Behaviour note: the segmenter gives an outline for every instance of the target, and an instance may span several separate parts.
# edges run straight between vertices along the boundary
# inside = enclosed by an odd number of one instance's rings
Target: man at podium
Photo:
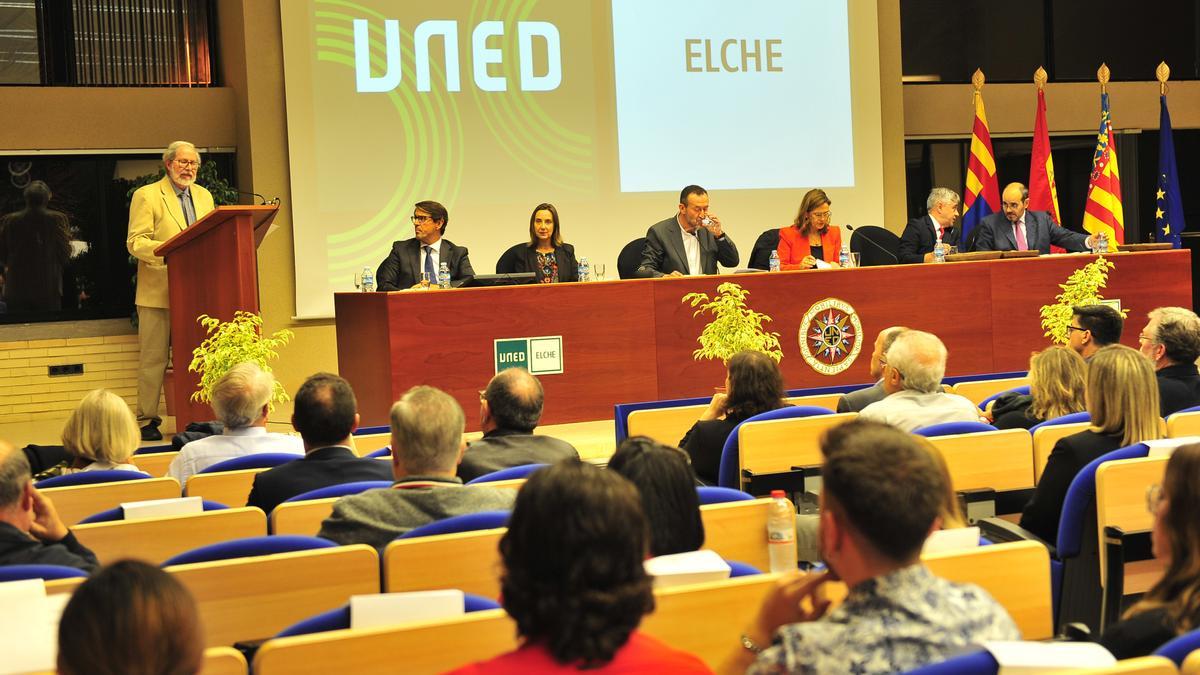
[[[135,298],[138,314],[139,361],[137,414],[143,440],[162,440],[162,435],[158,428],[161,422],[158,410],[164,374],[167,365],[170,330],[167,269],[164,259],[154,253],[155,249],[214,209],[214,199],[207,189],[194,183],[200,164],[200,157],[194,145],[186,141],[174,141],[162,153],[166,175],[158,182],[139,188],[132,197],[129,217],[127,249],[138,261],[137,285]]]

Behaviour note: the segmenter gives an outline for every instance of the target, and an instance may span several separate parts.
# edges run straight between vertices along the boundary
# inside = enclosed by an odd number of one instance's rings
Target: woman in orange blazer
[[[781,228],[778,249],[781,270],[799,270],[815,268],[817,257],[834,267],[839,267],[838,261],[842,245],[840,228],[831,225],[832,220],[831,201],[822,189],[814,189],[807,192],[802,200],[798,214],[792,226]]]

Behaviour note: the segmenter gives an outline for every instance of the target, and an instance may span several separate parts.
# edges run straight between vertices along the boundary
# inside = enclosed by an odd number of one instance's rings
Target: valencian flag
[[[1000,200],[994,156],[982,95],[979,89],[982,84],[982,75],[977,71],[980,82],[975,91],[974,98],[975,114],[966,179],[966,186],[963,205],[964,211],[961,230],[962,243],[966,242],[973,228],[987,216],[1000,211]]]
[[[1162,243],[1171,242],[1174,248],[1181,248],[1181,234],[1185,227],[1185,223],[1178,180],[1171,124],[1165,95],[1160,95],[1160,151],[1157,186],[1156,227],[1156,241]]]
[[[1082,228],[1092,234],[1103,232],[1108,236],[1109,251],[1115,251],[1116,245],[1124,243],[1123,213],[1118,165],[1107,92],[1101,92],[1101,119],[1093,161]]]

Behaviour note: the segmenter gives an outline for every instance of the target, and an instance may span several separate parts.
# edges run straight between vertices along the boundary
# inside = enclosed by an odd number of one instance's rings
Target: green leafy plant
[[[780,346],[778,333],[763,330],[763,323],[772,321],[771,317],[752,310],[746,304],[746,298],[750,293],[736,283],[726,282],[717,286],[717,295],[711,298],[706,293],[689,293],[682,298],[682,302],[698,308],[693,315],[711,314],[713,318],[704,328],[697,340],[701,347],[693,352],[694,359],[721,359],[724,363],[740,351],[750,350],[759,351],[779,362],[783,356]]]
[[[257,363],[264,371],[271,372],[268,362],[278,357],[277,349],[287,344],[295,336],[290,330],[282,329],[269,336],[263,334],[261,317],[253,312],[238,311],[232,320],[225,322],[204,314],[196,320],[205,327],[208,336],[193,352],[193,359],[188,367],[189,371],[200,373],[201,378],[199,388],[190,398],[194,401],[210,403],[213,386],[234,366],[248,361]],[[289,397],[281,384],[276,381],[271,403],[286,402]]]
[[[238,204],[239,194],[236,188],[232,187],[221,175],[218,169],[218,163],[214,161],[204,161],[197,172],[196,183],[209,190],[216,206]],[[126,188],[125,193],[126,204],[130,204],[134,192],[142,186],[158,182],[166,175],[165,167],[160,167],[156,173],[142,175],[132,179],[115,179],[121,186]]]
[[[1072,315],[1072,307],[1099,304],[1103,297],[1099,291],[1106,286],[1109,270],[1114,269],[1116,265],[1100,255],[1096,260],[1073,272],[1068,278],[1065,284],[1061,284],[1062,293],[1056,296],[1054,304],[1045,305],[1040,308],[1041,325],[1045,330],[1044,336],[1051,338],[1054,343],[1064,345],[1068,343],[1070,337],[1068,329]],[[1121,310],[1122,316],[1127,316],[1128,310]]]

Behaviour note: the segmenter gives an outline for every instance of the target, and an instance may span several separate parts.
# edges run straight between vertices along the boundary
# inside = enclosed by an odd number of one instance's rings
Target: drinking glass
[[[605,265],[602,263],[594,263],[592,267],[594,274],[594,281],[604,281],[605,269]]]

